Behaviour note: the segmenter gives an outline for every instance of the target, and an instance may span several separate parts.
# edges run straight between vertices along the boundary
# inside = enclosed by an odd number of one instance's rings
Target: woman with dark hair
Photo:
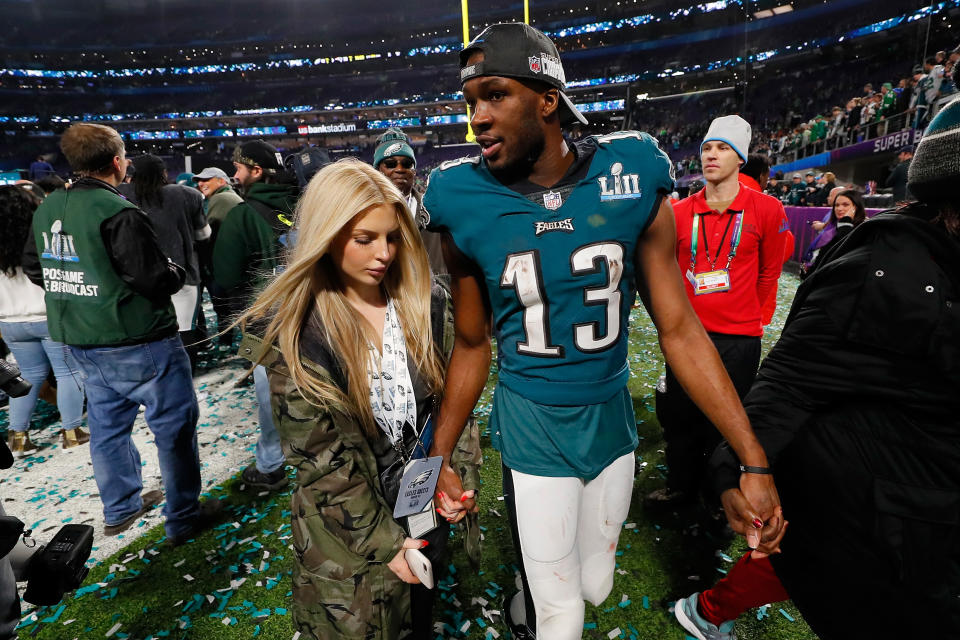
[[[861,194],[856,189],[847,189],[837,194],[832,207],[830,218],[806,251],[801,261],[801,278],[806,278],[815,267],[818,256],[841,242],[853,229],[861,224],[867,218]]]
[[[9,400],[9,448],[19,457],[27,455],[40,448],[30,440],[27,429],[42,385],[52,366],[57,382],[57,403],[62,419],[62,436],[64,449],[89,441],[89,435],[80,428],[84,398],[83,384],[75,364],[63,344],[51,341],[47,327],[44,290],[28,280],[21,268],[21,256],[30,231],[33,214],[40,202],[39,198],[18,186],[0,186],[0,333],[16,359],[23,377],[33,385],[29,395]],[[46,249],[56,251],[56,246]]]
[[[956,637],[960,622],[960,396],[960,146],[960,101],[951,102],[933,119],[919,145],[909,171],[909,187],[919,201],[875,218],[854,229],[843,242],[820,254],[817,268],[799,288],[781,337],[764,362],[743,405],[772,465],[788,526],[782,539],[745,555],[715,587],[677,602],[676,615],[686,629],[701,640],[733,638],[733,621],[750,607],[790,597],[820,639]],[[734,452],[722,445],[712,458],[717,490],[726,509],[735,509],[740,472]]]
[[[172,296],[182,339],[194,367],[199,343],[205,336],[205,331],[197,327],[196,320],[199,309],[199,293],[200,275],[198,254],[195,243],[209,239],[211,231],[203,211],[203,198],[198,190],[183,185],[169,184],[166,166],[162,158],[154,155],[146,154],[133,159],[132,166],[134,170],[132,182],[118,186],[120,192],[145,212],[151,220],[164,254],[175,263],[182,266],[186,272],[184,286]]]

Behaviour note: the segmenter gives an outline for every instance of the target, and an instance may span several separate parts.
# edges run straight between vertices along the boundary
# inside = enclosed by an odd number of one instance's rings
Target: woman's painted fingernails
[[[446,497],[444,493],[445,492],[439,491],[438,494],[441,498],[445,498]]]
[[[762,520],[758,518],[754,518],[753,521],[753,526],[758,529],[761,529],[763,526],[763,522]]]
[[[426,540],[422,540],[421,543],[421,548],[423,548],[429,545],[429,542]]]
[[[469,499],[471,498],[465,494],[463,494],[460,499],[460,502],[464,502]]]
[[[443,514],[443,512],[441,508],[436,508],[436,510],[438,513]]]

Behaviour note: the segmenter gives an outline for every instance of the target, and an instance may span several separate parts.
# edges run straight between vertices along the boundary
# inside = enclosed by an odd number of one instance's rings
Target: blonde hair
[[[432,337],[431,312],[431,280],[428,259],[412,215],[402,195],[388,179],[374,168],[353,158],[346,158],[323,168],[312,178],[296,208],[294,226],[298,237],[285,269],[259,296],[237,322],[242,328],[252,321],[269,319],[263,338],[265,345],[277,344],[289,369],[293,381],[308,402],[323,407],[343,403],[349,413],[360,420],[368,436],[378,433],[369,400],[368,363],[368,345],[374,337],[372,327],[345,298],[337,266],[332,261],[329,251],[337,235],[357,216],[376,206],[389,205],[396,209],[401,236],[396,256],[385,275],[382,286],[395,303],[402,325],[408,353],[433,393],[439,393],[442,387],[443,368]],[[309,313],[314,313],[323,329],[325,339],[346,377],[347,389],[343,391],[304,366],[300,358],[301,332]],[[266,356],[265,348],[258,361]]]

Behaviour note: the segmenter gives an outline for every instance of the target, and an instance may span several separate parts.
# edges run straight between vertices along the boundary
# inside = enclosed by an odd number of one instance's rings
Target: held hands
[[[419,584],[420,580],[416,577],[410,569],[405,557],[405,551],[408,549],[420,549],[428,545],[428,541],[406,537],[404,541],[402,548],[392,560],[387,565],[390,570],[401,580],[406,583],[413,584]]]
[[[749,547],[769,554],[777,551],[785,530],[786,523],[783,518],[780,502],[772,476],[747,473],[741,474],[740,489],[729,489],[722,494],[721,501],[732,529],[739,534],[745,536]]]
[[[451,523],[456,523],[463,519],[468,512],[477,512],[478,508],[475,499],[475,490],[463,491],[461,480],[450,464],[445,462],[441,467],[436,489],[436,496],[437,512]]]

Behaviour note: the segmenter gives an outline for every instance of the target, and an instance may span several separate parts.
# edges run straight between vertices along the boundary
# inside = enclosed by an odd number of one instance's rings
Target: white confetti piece
[[[611,640],[615,638],[620,636],[622,632],[620,628],[616,626],[616,628],[607,633],[607,637]]]
[[[179,568],[181,566],[185,563],[185,559],[181,559],[173,565],[175,568]]]
[[[191,582],[195,579],[189,574],[184,574],[183,578],[184,578],[186,581]]]
[[[110,637],[114,634],[121,628],[122,624],[118,622],[106,632],[105,637]]]

